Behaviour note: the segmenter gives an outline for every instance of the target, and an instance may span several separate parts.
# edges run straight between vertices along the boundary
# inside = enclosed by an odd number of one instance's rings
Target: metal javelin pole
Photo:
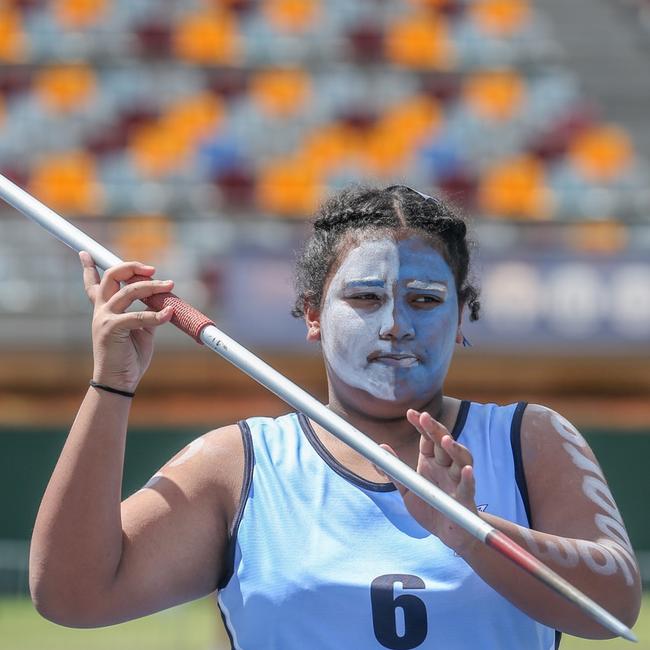
[[[296,409],[304,413],[383,470],[388,475],[403,485],[482,542],[496,550],[579,608],[612,632],[631,641],[638,641],[632,631],[620,621],[504,534],[461,505],[452,498],[325,406],[313,397],[217,328],[209,318],[173,294],[157,294],[144,302],[157,311],[170,304],[174,309],[173,324],[233,364]],[[0,197],[76,251],[84,250],[90,253],[96,265],[104,270],[123,261],[36,199],[0,174]]]

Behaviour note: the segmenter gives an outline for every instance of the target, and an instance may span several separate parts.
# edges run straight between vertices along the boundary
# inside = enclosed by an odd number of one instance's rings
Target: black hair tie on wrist
[[[135,393],[122,390],[111,387],[110,386],[98,383],[91,379],[89,383],[91,387],[130,398],[134,397]]]

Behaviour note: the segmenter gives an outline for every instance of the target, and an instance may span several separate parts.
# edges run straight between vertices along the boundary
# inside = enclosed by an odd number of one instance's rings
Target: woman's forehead
[[[420,280],[448,280],[453,277],[452,271],[444,258],[428,239],[415,235],[398,238],[379,233],[374,236],[368,236],[350,242],[341,253],[334,274],[337,278],[358,279],[375,277],[380,278],[393,275],[401,277],[413,276]]]

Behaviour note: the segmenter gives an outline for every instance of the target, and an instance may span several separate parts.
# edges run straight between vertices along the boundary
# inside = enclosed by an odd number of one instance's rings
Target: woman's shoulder
[[[530,406],[526,401],[511,402],[507,403],[489,402],[483,402],[465,399],[455,399],[455,406],[457,414],[457,420],[465,418],[470,418],[473,420],[481,420],[488,424],[494,426],[500,423],[505,425],[515,421],[516,427],[520,424],[523,416]]]
[[[239,428],[244,430],[248,429],[253,430],[278,429],[290,427],[294,427],[300,424],[301,414],[296,412],[289,412],[276,416],[268,416],[254,415],[238,421]]]
[[[276,416],[254,416],[238,422],[246,454],[250,454],[256,465],[266,459],[273,463],[284,462],[288,455],[292,456],[299,455],[304,440],[309,434],[310,425],[303,414],[296,412],[291,412]]]
[[[560,438],[581,446],[585,444],[584,439],[573,424],[565,417],[550,407],[542,404],[528,402],[524,400],[507,403],[483,402],[463,400],[459,408],[461,413],[464,406],[474,418],[484,418],[493,422],[501,420],[505,423],[511,422],[511,426],[518,430],[523,440],[539,439],[558,434]]]
[[[528,405],[524,413],[521,426],[522,447],[529,458],[555,464],[558,454],[564,455],[567,449],[577,449],[591,456],[591,451],[586,440],[575,425],[567,418],[549,406],[534,403]]]

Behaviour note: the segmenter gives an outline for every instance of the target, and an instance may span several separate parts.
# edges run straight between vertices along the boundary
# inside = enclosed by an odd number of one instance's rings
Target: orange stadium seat
[[[463,96],[465,103],[479,118],[488,120],[492,122],[503,122],[513,119],[519,112],[524,102],[526,87],[523,79],[515,70],[501,70],[481,72],[468,76],[463,87]]]
[[[495,218],[520,218],[543,219],[550,216],[551,196],[546,184],[546,175],[544,165],[534,156],[521,155],[495,163],[485,172],[479,182],[478,195],[479,208],[485,213]]]
[[[398,173],[413,153],[416,146],[428,136],[433,136],[442,125],[443,113],[434,98],[423,96],[412,97],[386,111],[379,119],[369,134],[364,151],[366,165],[371,173],[387,177]]]
[[[303,32],[315,24],[320,14],[320,4],[319,0],[263,0],[263,9],[267,20],[275,29],[282,32],[297,33]]]
[[[2,3],[0,6],[0,61],[12,63],[20,62],[23,58],[25,53],[26,39],[23,29],[20,12],[13,8]]]
[[[296,68],[292,69],[273,69],[263,70],[253,75],[250,80],[250,96],[260,109],[269,116],[283,118],[292,116],[302,111],[311,94],[311,78],[307,72]]]
[[[447,70],[454,67],[454,50],[446,19],[426,13],[418,13],[397,20],[388,27],[386,35],[385,46],[386,56],[388,60],[399,66],[410,68],[435,69]]]
[[[257,190],[257,205],[262,210],[277,216],[304,219],[315,210],[323,195],[323,183],[316,170],[303,159],[298,157],[275,159],[268,162],[260,171]]]
[[[317,173],[327,175],[345,160],[349,152],[349,145],[352,135],[349,128],[342,124],[336,122],[321,126],[308,133],[304,139],[298,155],[307,160],[311,168],[316,169]]]
[[[187,62],[195,64],[234,64],[239,62],[242,51],[242,46],[236,18],[230,13],[222,11],[195,13],[187,15],[177,23],[173,36],[173,45],[176,55]]]
[[[633,158],[633,148],[628,135],[621,128],[610,125],[599,125],[588,129],[576,135],[569,147],[568,156],[573,168],[586,180],[592,182],[610,182],[615,180],[631,165]]]
[[[147,122],[133,129],[133,133],[130,138],[129,147],[135,166],[143,176],[153,178],[160,177],[179,169],[187,162],[190,155],[201,139],[213,132],[223,118],[224,111],[222,103],[216,96],[206,92],[180,100],[172,105],[155,122]]]
[[[33,167],[29,185],[30,191],[47,205],[64,213],[84,214],[92,216],[100,213],[103,206],[103,194],[97,178],[94,159],[85,152],[77,151],[72,151],[65,153],[46,157],[39,160]]]
[[[164,123],[159,122],[151,124],[146,124],[134,130],[128,146],[135,166],[139,173],[148,178],[156,178],[164,176],[179,168],[187,159],[189,152],[189,145],[183,133],[178,132],[164,128]]]
[[[526,0],[478,0],[470,4],[469,9],[470,18],[482,33],[487,35],[501,38],[510,37],[518,33],[527,23],[530,18],[530,6]]]
[[[405,133],[391,131],[384,123],[378,123],[363,139],[361,159],[363,172],[381,178],[389,178],[398,173],[405,164],[409,155],[412,151]]]
[[[203,92],[180,101],[171,106],[161,117],[161,127],[165,132],[169,131],[176,134],[192,146],[196,145],[201,139],[213,132],[223,118],[225,110],[222,101],[211,93]]]
[[[443,112],[438,103],[434,98],[423,95],[415,95],[389,109],[381,116],[381,123],[389,129],[399,133],[412,145],[416,144],[426,135],[431,136],[441,128],[443,121]]]
[[[47,110],[56,113],[67,113],[82,109],[91,101],[95,94],[97,83],[95,73],[91,67],[83,63],[55,65],[41,69],[36,75],[34,81],[35,92],[41,103]]]
[[[80,30],[91,26],[99,22],[102,18],[106,11],[108,4],[107,0],[55,0],[53,4],[54,16],[57,21],[64,29],[75,30]]]
[[[156,263],[162,258],[174,240],[174,225],[167,216],[162,214],[127,214],[114,221],[115,237],[115,246],[124,259],[141,260],[150,263]]]

